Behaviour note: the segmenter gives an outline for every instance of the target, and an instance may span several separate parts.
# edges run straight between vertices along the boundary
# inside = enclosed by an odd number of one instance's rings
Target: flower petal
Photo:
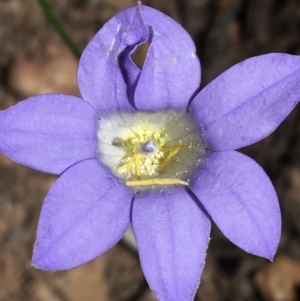
[[[78,161],[96,157],[97,146],[96,133],[98,124],[96,112],[90,105],[81,99],[73,96],[60,94],[46,94],[33,97],[21,102],[10,108],[0,112],[0,151],[10,158],[22,164],[41,171],[55,174],[59,174]]]
[[[148,7],[143,6],[145,22],[150,26],[150,45],[145,62],[138,81],[135,93],[135,105],[139,110],[154,111],[172,108],[186,108],[193,93],[198,89],[200,82],[200,64],[196,54],[195,46],[189,34],[176,22],[164,14]]]
[[[274,131],[293,109],[300,99],[300,57],[286,54],[276,54],[274,53],[251,58],[240,63],[229,69],[219,76],[202,90],[192,102],[191,109],[195,119],[203,128],[207,141],[208,146],[214,150],[231,150],[243,147],[254,143],[262,139]]]
[[[142,267],[146,278],[150,286],[160,301],[174,300],[181,301],[192,301],[199,283],[204,263],[209,238],[210,228],[210,222],[208,218],[198,205],[181,186],[175,188],[163,191],[158,190],[145,192],[137,195],[134,201],[132,216],[133,228],[138,247]]]
[[[267,258],[272,259],[277,249],[280,237],[281,227],[281,220],[280,211],[276,194],[271,182],[263,170],[258,164],[248,157],[240,153],[233,151],[228,152],[214,152],[209,154],[204,165],[199,168],[191,182],[190,187],[193,192],[198,198],[225,236],[235,244],[247,252]]]
[[[103,166],[96,160],[88,160],[79,163],[67,170],[54,184],[47,196],[43,205],[40,217],[36,242],[32,261],[33,265],[41,269],[50,270],[60,270],[72,268],[85,263],[93,259],[109,249],[121,238],[129,226],[130,220],[130,211],[133,194],[133,192],[113,176],[110,171]]]
[[[133,94],[127,84],[127,77],[131,82],[136,80],[140,70],[130,59],[126,61],[126,75],[124,79],[124,71],[120,64],[122,56],[129,56],[136,47],[148,39],[148,29],[141,19],[138,7],[133,7],[125,10],[115,16],[107,22],[93,38],[84,50],[79,63],[78,76],[78,82],[80,91],[84,99],[92,104],[99,113],[103,115],[116,111],[130,111],[134,110],[128,99],[128,94]]]
[[[125,76],[125,80],[127,84],[127,97],[129,98],[129,102],[134,105],[134,94],[135,90],[140,74],[140,70],[133,61],[131,55],[136,51],[137,47],[147,41],[149,37],[149,27],[145,23],[143,16],[143,7],[139,2],[136,11],[135,9],[135,14],[129,28],[124,36],[124,43],[128,46],[122,54],[122,58],[119,62],[124,70]]]

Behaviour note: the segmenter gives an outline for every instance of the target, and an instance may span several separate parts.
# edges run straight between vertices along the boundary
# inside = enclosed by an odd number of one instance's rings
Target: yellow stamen
[[[140,166],[140,162],[141,154],[136,154],[135,157],[135,164],[136,176],[139,181],[141,176]]]
[[[155,178],[153,179],[141,180],[131,181],[127,181],[126,184],[128,186],[138,186],[157,185],[176,185],[174,184],[188,185],[188,182],[184,181],[180,179],[174,178],[165,178],[161,179]]]
[[[119,167],[118,170],[119,172],[123,172],[125,171],[129,172],[131,167],[134,162],[134,157],[132,157],[128,163],[124,164],[124,165]]]
[[[181,140],[180,140],[177,145],[178,146],[174,146],[168,154],[165,160],[161,166],[160,165],[160,169],[165,169],[172,159],[180,150],[183,147],[182,144]]]

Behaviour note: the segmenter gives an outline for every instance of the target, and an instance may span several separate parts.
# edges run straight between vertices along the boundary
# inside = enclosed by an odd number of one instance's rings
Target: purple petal
[[[10,108],[0,112],[0,151],[10,158],[22,164],[41,171],[55,174],[59,174],[78,161],[96,157],[97,146],[96,133],[98,124],[96,112],[90,105],[81,99],[73,96],[60,94],[46,94],[33,97],[21,102]]]
[[[79,163],[67,170],[54,184],[47,196],[43,205],[40,217],[36,242],[32,261],[33,265],[41,269],[50,270],[60,270],[72,268],[88,262],[106,251],[119,241],[128,227],[130,222],[130,210],[133,192],[117,179],[103,166],[97,160],[88,160]]]
[[[126,60],[125,65],[127,74],[124,79],[124,71],[119,64],[125,51],[128,56],[136,47],[148,39],[148,29],[141,19],[138,7],[133,7],[125,10],[118,14],[107,22],[88,44],[83,53],[79,63],[78,76],[78,82],[81,93],[84,99],[91,103],[100,114],[109,114],[114,111],[130,111],[134,110],[128,99],[128,94],[133,94],[128,89],[126,81],[128,77],[131,82],[135,81],[140,71],[131,60]]]
[[[137,195],[134,201],[132,217],[133,223],[133,228],[138,247],[142,267],[146,278],[150,286],[160,301],[174,300],[181,301],[189,301],[193,300],[196,290],[199,284],[206,254],[210,230],[210,222],[206,215],[197,204],[181,186],[175,188],[163,191],[157,190],[145,192]]]
[[[238,152],[231,151],[229,152],[214,152],[209,154],[204,165],[199,168],[191,182],[190,187],[226,237],[239,247],[248,252],[253,254],[272,259],[277,249],[280,237],[281,229],[281,220],[280,211],[276,194],[271,182],[263,170],[258,164],[248,157]]]
[[[121,64],[124,69],[126,76],[125,80],[128,86],[127,89],[127,95],[131,103],[134,103],[134,93],[139,76],[141,71],[136,65],[133,61],[131,55],[134,53],[138,46],[147,41],[149,37],[149,27],[145,23],[143,15],[143,6],[138,3],[138,9],[135,10],[135,14],[131,24],[124,37],[124,43],[128,45],[127,49],[123,51],[122,57]]]
[[[150,8],[143,6],[145,22],[151,27],[150,46],[136,89],[135,96],[135,105],[139,110],[154,111],[171,108],[185,108],[194,92],[198,89],[200,82],[200,66],[199,61],[195,53],[195,46],[189,34],[176,22],[162,13]]]
[[[193,101],[191,107],[195,120],[202,126],[206,137],[208,146],[214,150],[232,150],[252,144],[262,139],[274,131],[293,109],[300,99],[300,57],[286,54],[274,54],[274,53],[251,58],[240,63],[227,70],[213,81],[200,92]]]

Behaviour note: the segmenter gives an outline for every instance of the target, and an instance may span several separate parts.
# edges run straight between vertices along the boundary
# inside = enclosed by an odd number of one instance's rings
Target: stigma
[[[157,149],[157,145],[155,141],[154,140],[150,140],[150,141],[143,142],[142,144],[142,148],[141,148],[144,153],[154,153]]]
[[[201,131],[194,125],[187,112],[163,111],[154,113],[143,112],[131,113],[121,113],[104,118],[99,119],[99,127],[97,135],[98,139],[99,160],[105,165],[109,167],[114,174],[128,185],[133,187],[138,191],[160,186],[179,185],[188,185],[189,178],[194,170],[202,162],[205,152],[205,148]]]

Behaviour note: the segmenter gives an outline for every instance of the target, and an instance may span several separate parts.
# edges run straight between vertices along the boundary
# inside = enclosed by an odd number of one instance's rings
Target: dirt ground
[[[148,287],[140,267],[137,254],[120,243],[105,254],[92,262],[70,271],[60,272],[46,272],[35,269],[30,264],[39,214],[43,199],[55,178],[29,169],[13,162],[0,154],[0,301],[150,301],[156,299]],[[300,108],[299,105],[273,134],[259,143],[241,150],[261,164],[273,182],[278,194],[282,211],[283,229],[279,249],[273,263],[246,253],[231,244],[214,225],[206,263],[196,301],[300,301]],[[175,19],[185,27],[194,39],[202,65],[202,87],[227,68],[248,57],[270,52],[284,52],[300,55],[300,0],[144,0],[144,4],[157,8]],[[0,0],[0,109],[4,109],[31,95],[49,92],[62,92],[78,95],[76,80],[77,61],[68,51],[46,18],[35,0]],[[82,50],[96,32],[109,18],[122,9],[135,4],[135,0],[74,0],[70,1],[48,0],[78,45]]]

